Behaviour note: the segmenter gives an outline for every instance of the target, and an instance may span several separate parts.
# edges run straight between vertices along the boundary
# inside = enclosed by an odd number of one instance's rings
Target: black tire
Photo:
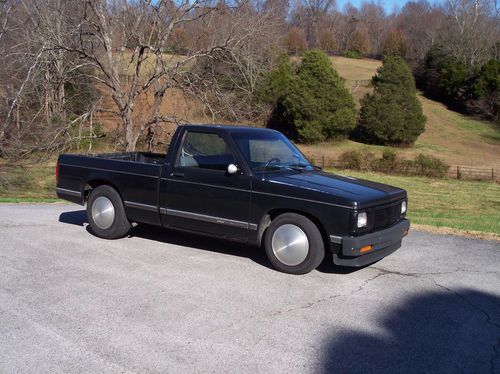
[[[302,215],[294,213],[284,213],[274,219],[266,231],[264,241],[265,250],[268,257],[274,268],[285,273],[296,274],[305,274],[310,272],[320,265],[324,258],[325,254],[324,242],[321,234],[317,226],[308,218]],[[298,264],[292,266],[284,263],[274,254],[272,243],[275,232],[281,227],[288,224],[293,225],[301,229],[307,238],[309,246],[307,254],[304,260]]]
[[[127,235],[131,227],[131,225],[126,216],[126,215],[121,197],[115,189],[107,185],[101,185],[91,191],[87,204],[87,208],[86,208],[88,220],[92,233],[101,238],[108,239],[114,239],[121,238]],[[93,217],[92,210],[94,203],[99,197],[105,197],[111,202],[114,209],[114,218],[110,226],[105,228],[99,227]]]

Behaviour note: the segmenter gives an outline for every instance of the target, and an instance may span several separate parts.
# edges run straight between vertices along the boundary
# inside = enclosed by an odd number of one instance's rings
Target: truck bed
[[[100,153],[83,155],[65,154],[61,155],[58,160],[58,168],[57,195],[67,200],[80,204],[84,204],[86,194],[89,188],[93,188],[105,181],[119,191],[124,202],[126,212],[131,220],[159,225],[159,216],[157,209],[159,202],[159,180],[162,168],[166,159],[166,154],[142,152],[125,152],[123,153]]]

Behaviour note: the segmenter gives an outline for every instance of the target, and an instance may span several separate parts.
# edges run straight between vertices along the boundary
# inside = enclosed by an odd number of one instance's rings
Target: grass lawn
[[[348,58],[340,56],[333,56],[329,58],[331,59],[332,65],[343,78],[347,80],[369,80],[376,74],[376,70],[382,65],[382,61],[371,59],[364,58],[360,59],[356,59]]]
[[[53,202],[58,201],[55,192],[55,162],[41,165],[20,166],[4,165],[0,165],[0,202],[6,203],[29,202]]]
[[[393,176],[375,173],[348,171],[340,171],[339,173],[392,185],[406,189],[409,196],[408,216],[413,223],[438,227],[444,227],[461,230],[500,234],[500,185],[488,182],[463,181],[451,179],[433,179],[421,177],[413,177]]]
[[[22,198],[24,197],[19,198],[11,197],[0,197],[0,203],[52,203],[61,202],[63,201],[57,198],[48,198],[30,197]]]

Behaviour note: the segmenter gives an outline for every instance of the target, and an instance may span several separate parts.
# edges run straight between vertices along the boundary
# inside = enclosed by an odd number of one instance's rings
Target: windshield
[[[314,169],[310,163],[296,147],[285,136],[278,132],[266,131],[259,132],[255,131],[239,131],[231,134],[240,151],[244,156],[249,166],[255,171],[260,171],[286,169],[309,170]]]

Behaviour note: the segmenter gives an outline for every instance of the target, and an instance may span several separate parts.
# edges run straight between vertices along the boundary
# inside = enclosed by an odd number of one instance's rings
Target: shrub
[[[356,51],[349,50],[344,53],[344,55],[345,57],[355,59],[360,59],[362,57],[361,53],[360,53]]]
[[[413,175],[439,178],[443,178],[447,176],[450,166],[438,158],[431,156],[420,154],[413,160],[407,160],[403,159],[392,149],[385,149],[381,158],[375,159],[373,153],[366,151],[362,151],[356,150],[344,152],[339,159],[342,168],[353,170],[368,170],[396,175]]]
[[[387,145],[409,145],[415,142],[419,135],[424,131],[426,118],[423,114],[421,105],[416,95],[415,81],[407,65],[402,58],[395,56],[385,57],[382,67],[378,69],[377,74],[372,80],[374,88],[373,94],[365,96],[361,101],[361,106],[358,132],[363,139],[369,142]]]
[[[344,86],[343,81],[333,68],[327,55],[319,50],[311,50],[304,54],[300,65],[296,74],[290,83],[290,87],[287,93],[277,101],[273,115],[270,120],[269,126],[283,131],[294,140],[304,143],[320,142],[327,139],[342,138],[348,135],[355,126],[356,112],[353,97]]]
[[[400,172],[402,161],[398,155],[394,150],[390,149],[383,150],[382,158],[374,160],[371,164],[372,170],[387,173],[399,174]]]
[[[447,176],[450,166],[438,158],[422,154],[419,154],[412,162],[413,170],[416,175],[431,177],[443,178]]]
[[[354,170],[370,170],[372,161],[374,160],[374,154],[371,152],[365,150],[361,151],[357,150],[348,151],[341,154],[339,161],[342,167],[347,169]]]
[[[340,156],[339,160],[342,166],[343,167],[352,170],[361,170],[362,168],[362,156],[360,151],[352,150],[354,151],[349,151],[345,152]]]

